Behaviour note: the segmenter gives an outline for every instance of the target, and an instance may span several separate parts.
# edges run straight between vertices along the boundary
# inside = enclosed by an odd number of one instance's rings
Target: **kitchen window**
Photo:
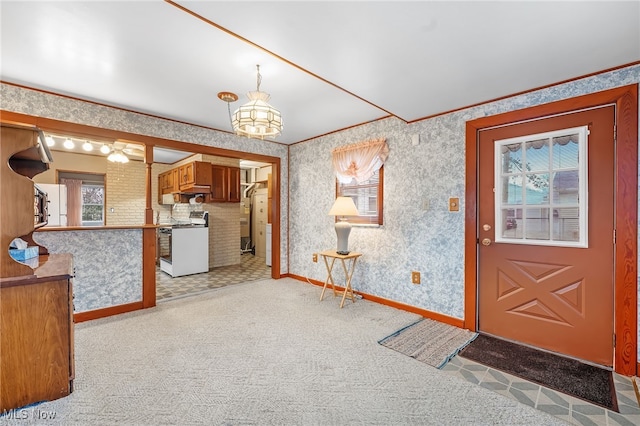
[[[92,184],[82,184],[82,226],[100,226],[104,225],[104,185]]]
[[[105,226],[105,207],[105,174],[97,174],[73,172],[58,172],[58,178],[59,182],[67,186],[67,216],[69,226]]]

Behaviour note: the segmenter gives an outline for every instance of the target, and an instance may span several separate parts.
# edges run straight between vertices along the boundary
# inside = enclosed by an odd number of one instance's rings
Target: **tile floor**
[[[459,356],[454,356],[441,370],[468,381],[551,414],[572,424],[579,425],[626,426],[640,425],[640,407],[634,386],[631,378],[614,373],[614,380],[620,414],[558,392],[483,365]]]
[[[271,268],[266,265],[264,258],[257,257],[249,253],[246,253],[241,256],[241,264],[214,268],[207,273],[197,274],[173,278],[158,267],[156,269],[156,293],[157,301],[183,296],[229,285],[271,278]]]

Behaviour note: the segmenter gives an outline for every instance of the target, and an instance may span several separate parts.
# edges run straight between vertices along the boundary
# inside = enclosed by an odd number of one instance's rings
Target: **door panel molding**
[[[466,173],[465,196],[465,300],[464,327],[473,331],[477,329],[478,234],[478,132],[483,129],[542,118],[563,113],[612,104],[616,104],[615,189],[615,218],[616,236],[614,274],[614,331],[616,335],[616,345],[614,349],[614,371],[630,377],[637,374],[637,333],[638,329],[637,302],[637,283],[638,181],[638,85],[634,84],[565,100],[473,120],[466,123]]]

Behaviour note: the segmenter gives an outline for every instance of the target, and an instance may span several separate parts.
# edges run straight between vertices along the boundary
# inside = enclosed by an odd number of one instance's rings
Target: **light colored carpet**
[[[422,362],[437,368],[441,368],[464,347],[477,337],[476,333],[440,322],[425,318],[399,330],[391,335],[379,341],[380,344]]]
[[[566,424],[557,418],[433,368],[420,368],[415,360],[379,345],[379,339],[418,319],[416,315],[360,299],[340,309],[337,297],[319,301],[320,287],[289,279],[259,281],[216,289],[198,295],[165,302],[154,308],[80,324],[76,328],[76,388],[70,396],[26,409],[26,419],[13,421],[0,417],[0,424],[121,425],[399,425],[407,424],[460,425],[554,425]],[[33,417],[42,412],[56,414],[53,420],[39,421]]]

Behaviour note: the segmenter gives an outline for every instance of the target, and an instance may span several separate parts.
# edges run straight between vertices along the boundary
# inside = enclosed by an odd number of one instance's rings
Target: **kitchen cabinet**
[[[255,257],[266,258],[266,240],[267,210],[268,212],[267,203],[267,192],[266,188],[260,188],[255,191],[253,198],[252,225],[252,237],[255,247]]]
[[[235,202],[239,203],[241,197],[240,172],[240,168],[211,164],[212,176],[212,182],[211,193],[208,201],[213,202]]]
[[[49,254],[47,249],[35,243],[32,236],[37,218],[34,218],[34,184],[31,178],[49,167],[48,163],[51,159],[42,134],[34,128],[2,124],[1,128],[0,163],[0,214],[2,218],[2,233],[0,237],[0,347],[2,351],[0,358],[0,413],[41,401],[57,399],[73,392],[74,367],[72,265],[71,254]],[[10,243],[16,238],[21,238],[30,246],[38,247],[38,256],[19,263],[9,255]]]
[[[209,163],[203,162],[194,162],[168,170],[158,175],[158,204],[170,204],[184,202],[188,202],[188,196],[183,194],[198,193],[209,194],[211,186],[211,179],[209,167]],[[162,197],[168,194],[174,194],[170,198]]]
[[[179,192],[180,188],[179,179],[179,168],[175,168],[167,172],[166,182],[165,193],[175,193]]]
[[[167,171],[159,175],[159,188],[161,194],[168,194],[172,193],[179,192],[179,172],[178,167]]]
[[[175,194],[180,192],[179,183],[179,169],[175,168],[159,174],[158,177],[158,204],[164,204],[165,202],[163,195],[168,194]],[[173,197],[170,198],[173,200]]]
[[[228,169],[229,173],[228,178],[228,184],[229,202],[240,202],[241,196],[241,181],[240,168],[230,167]]]
[[[208,193],[211,191],[212,179],[212,174],[211,163],[195,161],[183,165],[178,167],[179,187],[180,192],[195,193]]]
[[[158,204],[163,204],[163,196],[165,193],[165,189],[167,176],[167,172],[163,172],[165,173],[160,173],[158,176],[158,184],[157,188],[158,192]]]

